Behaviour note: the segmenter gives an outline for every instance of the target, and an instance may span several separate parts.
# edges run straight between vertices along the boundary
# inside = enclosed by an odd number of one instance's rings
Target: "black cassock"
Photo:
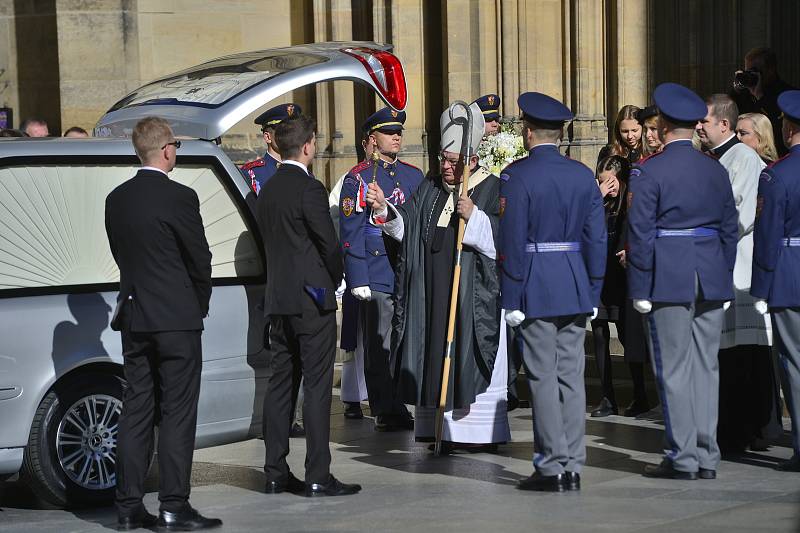
[[[446,343],[458,221],[457,212],[452,214],[446,227],[438,227],[437,223],[450,195],[442,186],[440,176],[423,182],[409,201],[398,208],[404,219],[404,236],[398,260],[391,354],[398,365],[397,376],[399,395],[404,403],[427,407],[438,407],[439,394]],[[499,286],[496,261],[465,245],[463,249],[458,311],[456,324],[454,357],[447,410],[468,407],[489,385],[498,347],[500,321]],[[496,244],[499,221],[499,178],[489,175],[468,192],[476,207],[488,215]]]

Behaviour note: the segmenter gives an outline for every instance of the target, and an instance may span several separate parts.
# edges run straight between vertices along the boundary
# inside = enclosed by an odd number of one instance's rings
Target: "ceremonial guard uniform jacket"
[[[267,152],[264,157],[243,164],[240,168],[241,173],[247,180],[252,190],[257,194],[268,180],[274,175],[280,163]]]
[[[521,310],[527,318],[535,318],[590,314],[599,303],[606,262],[607,237],[602,197],[591,170],[584,165],[561,155],[555,145],[536,145],[527,157],[506,167],[501,176],[501,238],[500,247],[502,307],[509,310]]]
[[[754,235],[754,252],[751,291],[751,295],[757,298],[767,300],[771,307],[800,307],[800,287],[798,283],[800,270],[800,144],[791,148],[788,155],[774,163],[763,172],[759,184]]]
[[[394,272],[387,253],[382,230],[369,223],[368,218],[369,209],[366,204],[366,190],[372,179],[374,162],[368,160],[359,164],[349,171],[344,180],[340,197],[340,238],[343,248],[345,260],[345,278],[349,288],[368,286],[372,290],[390,294],[394,292]],[[407,201],[425,177],[418,168],[398,160],[390,164],[382,160],[377,162],[376,180],[388,202],[397,207]]]
[[[629,298],[666,303],[687,303],[695,300],[697,277],[705,300],[731,301],[734,297],[732,280],[738,237],[738,219],[731,187],[726,170],[717,160],[694,149],[690,140],[677,140],[666,144],[663,151],[647,158],[631,170],[629,194],[628,275]]]

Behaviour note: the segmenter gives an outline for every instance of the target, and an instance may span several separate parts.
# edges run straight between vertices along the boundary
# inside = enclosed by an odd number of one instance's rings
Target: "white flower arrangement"
[[[495,175],[499,175],[503,168],[515,161],[528,155],[524,147],[522,137],[517,133],[513,123],[503,123],[501,126],[501,131],[495,135],[484,137],[478,148],[479,164],[487,169]]]

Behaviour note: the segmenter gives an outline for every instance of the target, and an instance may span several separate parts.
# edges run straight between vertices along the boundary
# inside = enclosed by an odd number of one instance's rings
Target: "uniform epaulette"
[[[355,166],[348,172],[351,174],[356,174],[366,169],[370,166],[372,162],[370,159],[366,159]]]
[[[241,167],[242,170],[250,170],[250,169],[264,166],[266,164],[264,160],[260,158],[253,161],[251,161],[244,163]]]
[[[778,163],[785,159],[791,155],[791,153],[787,153],[787,154],[780,158],[768,164],[766,168],[768,168],[768,169],[773,167]]]
[[[411,164],[404,161],[398,159],[398,163],[399,162],[414,169],[419,171],[422,172],[419,168]]]
[[[649,160],[654,157],[664,153],[663,149],[662,151],[656,152],[652,154],[645,156],[635,163],[638,166],[640,166],[645,162]]]

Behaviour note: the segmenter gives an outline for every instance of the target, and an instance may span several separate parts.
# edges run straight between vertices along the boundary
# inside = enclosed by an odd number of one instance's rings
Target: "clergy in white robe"
[[[471,445],[491,445],[511,440],[507,417],[507,393],[508,371],[505,334],[499,302],[499,284],[497,276],[495,242],[497,236],[499,212],[499,178],[477,166],[477,157],[471,158],[472,175],[468,184],[469,201],[459,201],[456,171],[464,130],[462,123],[451,121],[449,111],[442,114],[441,175],[425,181],[406,204],[386,213],[387,221],[381,216],[384,202],[377,202],[372,219],[390,236],[402,242],[398,265],[392,352],[398,363],[396,377],[399,394],[403,401],[415,404],[415,434],[419,441],[433,441],[435,412],[439,399],[447,332],[459,217],[466,219],[450,385],[443,431],[446,450]],[[482,136],[483,120],[479,109],[470,108],[473,119],[473,153]]]

